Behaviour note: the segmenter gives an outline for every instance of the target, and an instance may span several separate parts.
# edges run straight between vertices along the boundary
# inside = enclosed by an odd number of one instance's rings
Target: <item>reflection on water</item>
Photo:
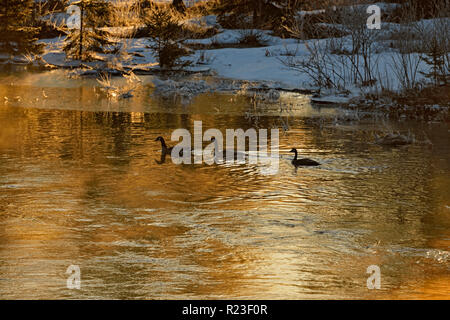
[[[295,106],[290,118],[290,131],[280,137],[282,157],[278,176],[263,176],[251,165],[174,165],[170,160],[160,165],[160,144],[153,140],[160,135],[167,137],[177,128],[193,129],[194,120],[203,120],[203,128],[250,128],[250,124],[244,115],[249,106],[245,98],[210,94],[197,97],[190,106],[151,97],[151,89],[145,85],[129,100],[111,102],[100,96],[89,80],[72,81],[70,86],[56,74],[51,81],[41,75],[25,78],[4,76],[0,82],[0,98],[9,97],[0,108],[0,296],[4,298],[125,298],[129,299],[241,298],[308,299],[327,298],[449,298],[450,192],[449,127],[445,125],[396,124],[395,130],[410,130],[419,135],[425,132],[433,143],[433,148],[417,145],[401,148],[384,148],[370,143],[370,131],[379,127],[378,123],[367,123],[351,126],[318,126],[311,124],[308,116],[333,115],[333,109],[318,110],[304,103]],[[293,169],[287,152],[295,146],[305,155],[323,163],[322,167]],[[366,288],[366,268],[371,265],[380,265],[382,274],[382,290],[371,291]],[[80,291],[66,289],[66,271],[68,265],[80,265],[83,286]],[[259,120],[259,126],[269,128],[279,120],[269,109]]]

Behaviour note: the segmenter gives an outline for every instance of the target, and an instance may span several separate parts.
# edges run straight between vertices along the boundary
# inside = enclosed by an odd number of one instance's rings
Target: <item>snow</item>
[[[280,87],[284,87],[288,89],[298,88],[301,81],[307,79],[300,75],[295,71],[283,66],[277,58],[272,56],[266,57],[266,50],[273,50],[282,49],[282,46],[270,46],[272,47],[252,48],[232,48],[212,50],[210,52],[215,58],[210,67],[216,71],[218,76],[228,78],[243,80],[256,81],[273,82],[278,83]]]
[[[310,40],[302,43],[294,39],[283,39],[272,36],[267,32],[263,31],[268,45],[264,47],[250,48],[222,48],[205,51],[211,58],[209,64],[191,67],[191,72],[198,72],[212,70],[216,76],[220,78],[250,81],[257,81],[273,88],[294,89],[315,89],[307,75],[292,69],[282,64],[280,60],[285,59],[286,52],[295,53],[295,59],[305,59],[309,58],[309,52],[305,44],[310,44],[314,41],[319,43],[326,40]],[[157,69],[155,57],[148,47],[148,39],[127,39],[127,51],[132,54],[132,60],[122,63],[123,67],[131,69]],[[398,80],[392,72],[392,54],[385,48],[381,48],[379,53],[374,56],[373,61],[376,61],[382,84],[389,83],[391,90],[399,90],[401,86]],[[66,60],[65,54],[61,50],[63,39],[59,38],[42,40],[48,47],[47,52],[42,56],[45,61],[59,67],[75,67],[80,66],[80,62],[76,61]],[[360,95],[363,90],[370,91],[370,88],[366,89],[349,86],[345,95],[338,92],[322,92],[324,96],[314,99],[319,102],[331,102],[342,103]],[[241,30],[225,30],[214,38],[189,40],[190,43],[198,43],[209,44],[213,41],[217,41],[223,44],[236,44],[241,34]],[[200,60],[201,50],[186,58],[195,62]],[[427,67],[422,61],[418,71],[427,71]],[[92,67],[97,67],[99,62],[83,63]],[[112,56],[104,55],[105,60],[112,60]],[[424,79],[418,74],[418,80]]]
[[[153,83],[155,87],[155,92],[165,98],[176,97],[178,96],[185,100],[189,100],[199,94],[209,92],[212,90],[211,86],[203,80],[191,81],[179,81],[179,82],[172,80],[161,80],[157,78],[153,78]]]
[[[309,76],[286,66],[281,62],[288,57],[299,62],[310,57],[309,48],[314,45],[323,45],[327,39],[317,40],[300,41],[296,39],[284,39],[272,35],[270,31],[262,30],[233,30],[223,29],[217,22],[217,17],[211,15],[187,20],[182,23],[218,28],[219,33],[211,38],[186,40],[186,44],[195,44],[207,46],[213,44],[220,44],[223,48],[204,50],[199,50],[186,58],[195,64],[189,68],[190,72],[212,73],[216,78],[244,81],[254,81],[267,88],[298,89],[308,89],[317,90]],[[393,60],[396,56],[396,51],[388,46],[393,34],[397,33],[404,26],[393,23],[383,23],[383,28],[378,33],[379,39],[376,43],[376,49],[372,59],[376,77],[380,79],[376,85],[364,88],[353,85],[347,84],[345,90],[321,90],[321,96],[312,98],[318,102],[331,102],[338,103],[349,102],[365,94],[379,90],[382,86],[392,91],[398,91],[402,89],[401,78],[394,73]],[[47,45],[46,53],[42,56],[44,61],[52,65],[63,68],[85,67],[102,69],[107,71],[111,69],[111,65],[128,70],[145,70],[150,71],[158,69],[157,62],[154,55],[149,47],[150,41],[144,38],[123,40],[127,44],[123,46],[130,55],[128,60],[118,62],[118,57],[113,55],[100,55],[103,61],[84,63],[77,61],[67,60],[62,48],[64,38],[39,40]],[[212,90],[240,89],[230,84],[212,86],[203,82],[194,83],[167,81],[154,82],[156,90],[163,95],[168,95],[174,92],[181,96],[188,97]],[[266,46],[249,48],[239,47],[239,41],[242,36],[251,32],[261,34]],[[422,60],[418,66],[417,77],[417,82],[425,81],[425,77],[420,72],[429,72],[429,66]],[[392,10],[398,5],[380,2],[375,5],[378,5],[384,10]],[[437,19],[417,21],[429,29]],[[346,37],[340,49],[351,49],[351,39]],[[310,14],[321,14],[323,10],[298,12],[299,16]],[[112,31],[118,34],[124,34],[125,28],[116,28]],[[412,59],[420,59],[419,54],[412,54]],[[206,54],[209,58],[202,61],[201,56]],[[350,69],[345,71],[350,74]],[[51,18],[62,18],[57,16]]]

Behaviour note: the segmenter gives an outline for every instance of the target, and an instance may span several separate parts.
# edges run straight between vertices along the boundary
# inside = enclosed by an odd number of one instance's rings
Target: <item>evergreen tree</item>
[[[81,0],[71,4],[78,6],[81,12],[80,17],[80,29],[75,28],[70,30],[66,38],[63,49],[66,53],[67,57],[74,59],[85,61],[94,59],[94,52],[104,53],[107,52],[107,46],[115,43],[110,40],[108,32],[104,31],[99,28],[103,21],[108,15],[108,3],[103,0]]]
[[[0,0],[0,52],[9,54],[12,56],[30,53],[41,53],[43,46],[42,44],[36,44],[36,36],[39,30],[39,29],[32,26],[33,5],[35,1],[31,0]]]
[[[438,85],[442,82],[447,84],[449,76],[450,71],[446,62],[447,55],[448,53],[445,46],[438,40],[437,36],[434,36],[431,40],[428,46],[426,54],[422,58],[431,68],[429,72],[420,72],[425,76],[433,81],[434,85]]]
[[[151,46],[159,63],[161,68],[173,69],[175,67],[181,67],[189,65],[189,62],[180,62],[180,58],[188,54],[187,50],[181,45],[184,40],[182,26],[175,20],[171,11],[159,6],[156,6],[147,10],[145,22],[148,35],[151,40]]]

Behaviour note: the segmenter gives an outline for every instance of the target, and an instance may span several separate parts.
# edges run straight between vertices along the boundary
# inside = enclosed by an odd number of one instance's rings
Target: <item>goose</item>
[[[293,165],[297,167],[300,166],[318,166],[321,164],[313,160],[305,158],[306,159],[297,159],[298,157],[298,153],[297,149],[293,148],[290,152],[296,153],[295,154],[295,156],[293,160],[291,161]]]
[[[161,156],[160,160],[156,160],[155,158],[155,162],[159,165],[161,165],[165,163],[166,161],[166,155],[168,154],[164,153],[161,153]]]
[[[165,141],[163,137],[160,136],[156,138],[155,141],[160,141],[161,145],[161,148],[162,154],[171,154],[173,147],[169,147],[167,146]],[[183,156],[183,150],[181,149],[179,153],[180,156]]]
[[[160,141],[162,150],[162,153],[168,154],[166,153],[171,153],[173,149],[173,147],[167,147],[166,143],[163,137],[160,136],[156,138],[155,141]]]

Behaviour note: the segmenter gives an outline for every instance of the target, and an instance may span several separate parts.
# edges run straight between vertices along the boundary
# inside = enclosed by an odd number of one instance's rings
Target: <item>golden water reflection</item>
[[[429,127],[405,123],[398,129],[425,130],[434,144],[432,149],[419,145],[396,149],[379,147],[368,142],[367,132],[378,124],[366,123],[345,131],[337,127],[317,128],[301,117],[291,118],[291,130],[281,137],[282,156],[279,175],[262,176],[256,168],[248,165],[224,166],[158,164],[160,147],[154,140],[159,134],[168,138],[173,130],[181,127],[192,129],[194,120],[202,120],[205,128],[246,128],[250,125],[243,115],[246,106],[244,101],[232,103],[235,113],[219,115],[209,113],[211,103],[222,106],[230,97],[209,95],[200,97],[189,107],[176,106],[177,112],[161,112],[162,105],[140,105],[135,112],[78,111],[20,107],[8,104],[0,107],[0,293],[3,298],[118,298],[122,299],[249,298],[299,299],[330,298],[432,298],[436,299],[449,298],[449,278],[450,200],[448,127],[444,125]],[[295,146],[324,164],[320,168],[294,170],[284,152]],[[80,266],[82,273],[82,290],[74,291],[66,289],[66,268],[74,264]],[[367,267],[374,264],[382,267],[382,289],[374,292],[366,288]],[[92,90],[84,97],[67,88],[66,99],[78,97],[81,105],[94,98]],[[268,128],[277,118],[266,116],[259,121]],[[1,95],[9,92],[14,87],[0,86]]]

